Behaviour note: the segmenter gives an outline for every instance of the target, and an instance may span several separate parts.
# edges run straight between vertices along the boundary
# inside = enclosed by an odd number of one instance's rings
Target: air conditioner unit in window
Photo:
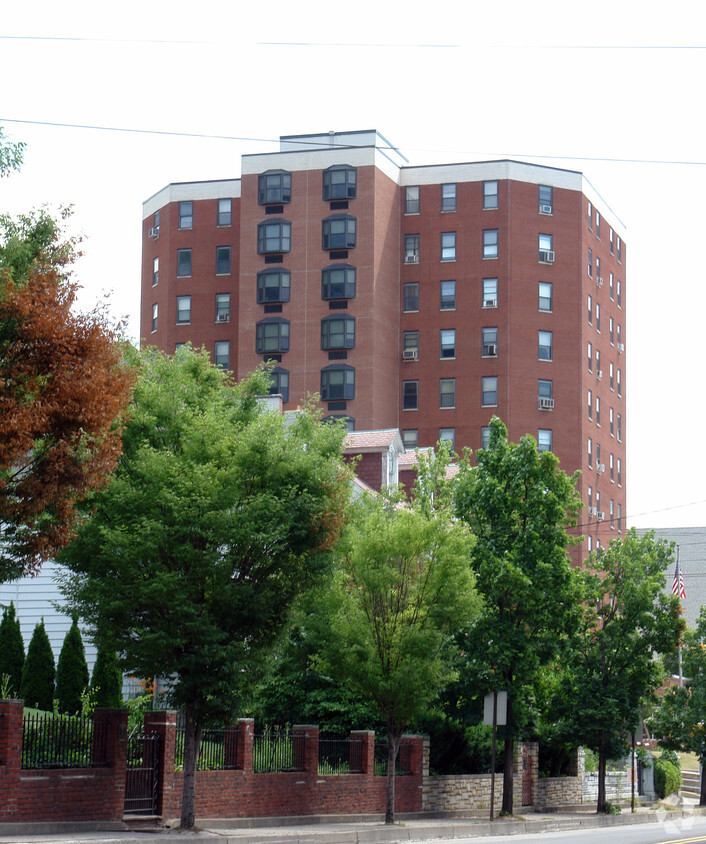
[[[484,307],[488,308],[492,308],[497,307],[497,299],[487,299],[485,300],[484,301]]]
[[[597,516],[597,508],[595,507],[593,507],[589,509],[589,515]]]
[[[418,358],[418,349],[412,348],[404,349],[402,356],[404,361],[417,360]]]
[[[605,464],[597,464],[597,466],[596,466],[598,474],[604,473],[605,471]]]
[[[601,511],[597,513],[597,517],[599,521],[605,519],[605,515],[604,511]]]
[[[148,235],[150,238],[157,239],[159,236],[159,227],[157,226],[158,227],[153,227],[148,230]]]
[[[624,352],[625,348],[625,346],[623,343],[619,343],[618,346],[618,353],[620,353]]]
[[[602,370],[597,370],[596,375],[598,380],[600,381],[602,378]]]
[[[405,258],[405,263],[418,263],[419,259],[418,254],[414,252],[407,252]]]
[[[228,313],[219,313],[216,318],[218,322],[228,322],[230,317]]]
[[[484,356],[497,356],[497,344],[486,344],[483,349]]]
[[[540,213],[545,214],[552,214],[552,206],[550,205],[541,205],[539,208]]]
[[[554,251],[546,250],[539,250],[539,261],[543,263],[554,263],[555,254]]]
[[[601,277],[597,277],[597,287],[601,287],[603,284],[603,278]]]
[[[538,397],[538,408],[542,410],[552,410],[554,407],[554,399],[549,397]]]

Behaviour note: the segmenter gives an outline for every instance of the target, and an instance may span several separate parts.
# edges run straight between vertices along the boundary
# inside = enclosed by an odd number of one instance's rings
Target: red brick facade
[[[510,161],[497,161],[417,167],[407,165],[405,159],[376,132],[282,138],[281,152],[244,156],[242,180],[168,186],[145,203],[142,296],[142,339],[170,352],[186,339],[213,352],[216,342],[229,341],[228,366],[241,377],[272,355],[256,351],[256,325],[264,320],[286,320],[289,333],[277,364],[289,381],[286,408],[291,409],[321,390],[327,367],[346,367],[354,381],[347,395],[321,403],[326,414],[348,416],[357,431],[399,427],[407,445],[431,446],[442,436],[453,439],[456,450],[480,448],[491,415],[501,416],[513,441],[529,432],[557,454],[565,471],[583,470],[579,486],[585,506],[580,530],[587,538],[577,556],[618,535],[625,519],[625,248],[622,224],[580,173]],[[322,270],[342,264],[356,268],[355,297],[332,300],[322,297]],[[290,271],[290,296],[274,304],[257,303],[257,274],[272,267]],[[355,319],[355,342],[332,350],[322,348],[322,323],[335,316]],[[355,246],[323,249],[324,223],[338,214],[355,220]],[[258,226],[279,221],[291,225],[291,240],[278,255],[258,252]],[[332,168],[355,170],[355,190],[344,200],[323,199],[324,175]],[[282,203],[260,200],[259,180],[272,171],[290,174],[291,192]],[[192,275],[177,277],[177,249],[192,249]],[[230,274],[215,275],[217,247],[231,246]],[[217,226],[218,197],[232,201],[231,226]],[[216,321],[215,296],[230,292],[229,321]],[[178,296],[190,296],[189,321],[177,324],[176,305]],[[192,202],[190,228],[179,228],[180,203]],[[153,258],[159,258],[159,282],[153,285]],[[418,238],[416,255],[409,253],[411,236]],[[156,328],[152,332],[152,306],[158,304]],[[159,214],[159,237],[148,235],[154,225]],[[488,389],[497,378],[497,396]]]

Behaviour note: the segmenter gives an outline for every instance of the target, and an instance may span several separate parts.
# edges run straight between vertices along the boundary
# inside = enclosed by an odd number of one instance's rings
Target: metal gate
[[[156,733],[132,735],[127,741],[127,760],[124,813],[134,815],[157,815],[159,811],[158,803],[159,795],[159,778],[160,736]]]

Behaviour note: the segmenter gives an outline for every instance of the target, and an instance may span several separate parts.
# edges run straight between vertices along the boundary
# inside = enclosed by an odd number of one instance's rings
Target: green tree
[[[19,695],[21,685],[22,669],[25,658],[24,645],[19,622],[13,602],[8,606],[3,608],[3,615],[0,624],[0,679],[6,674],[9,678],[9,686],[13,694]]]
[[[452,519],[447,509],[425,511],[419,504],[403,505],[399,501],[365,497],[357,503],[351,523],[342,537],[332,587],[322,602],[321,658],[328,670],[374,702],[387,727],[388,751],[385,823],[394,823],[395,762],[403,729],[422,713],[452,675],[453,633],[469,622],[477,610],[477,598],[468,559],[472,539],[466,526]]]
[[[548,663],[577,621],[578,582],[571,567],[567,550],[572,541],[565,528],[575,524],[581,503],[575,488],[576,476],[568,477],[559,467],[557,458],[550,452],[538,453],[536,441],[527,434],[518,444],[508,443],[506,426],[495,416],[490,423],[489,446],[476,453],[477,467],[472,467],[467,459],[462,462],[455,488],[456,514],[469,525],[476,539],[470,556],[483,604],[481,614],[463,635],[462,680],[470,697],[479,697],[495,689],[508,691],[508,724],[504,731],[503,813],[513,813],[513,757],[514,739],[520,735],[527,717],[527,707],[523,705],[543,665]]]
[[[706,725],[703,720],[706,709],[706,607],[702,607],[695,629],[685,631],[683,635],[683,672],[685,679],[683,687],[669,687],[659,699],[654,712],[648,721],[653,735],[659,738],[660,745],[669,750],[695,753],[701,756],[706,750]],[[701,771],[700,805],[706,805],[706,766]]]
[[[2,128],[0,126],[0,178],[7,176],[13,171],[17,171],[21,168],[25,146],[25,142],[12,142],[7,139]]]
[[[74,615],[71,626],[64,639],[57,664],[55,693],[59,712],[63,714],[76,715],[81,713],[82,703],[82,696],[89,684],[89,674],[86,661],[84,647],[76,616]]]
[[[96,707],[118,708],[122,702],[122,674],[117,653],[114,648],[110,648],[99,641],[97,649],[97,655],[91,679],[91,689],[94,694],[94,702]]]
[[[23,667],[20,691],[20,696],[24,701],[26,706],[48,711],[53,711],[55,672],[55,664],[54,657],[44,623],[43,618],[35,627],[27,652]]]
[[[342,463],[343,428],[319,423],[308,408],[289,418],[263,408],[256,396],[268,393],[270,376],[261,371],[237,386],[202,353],[182,347],[173,358],[149,349],[140,357],[140,372],[123,438],[123,454],[110,485],[87,500],[88,517],[61,558],[73,574],[63,586],[72,608],[118,648],[124,669],[138,676],[171,678],[171,700],[185,711],[185,755],[181,826],[194,825],[195,767],[203,724],[232,717],[252,682],[253,669],[287,622],[290,608],[298,593],[328,571],[331,547],[337,538],[349,492],[350,471]]]
[[[564,690],[564,699],[571,704],[566,725],[577,741],[597,753],[599,778],[597,812],[605,812],[605,780],[606,760],[625,755],[630,737],[638,724],[640,707],[647,702],[662,680],[663,671],[655,655],[673,652],[683,627],[678,597],[664,594],[665,571],[673,561],[672,546],[649,532],[640,537],[633,528],[626,535],[591,555],[588,562],[590,571],[585,574],[586,599],[583,605],[584,619],[566,673],[568,684]]]

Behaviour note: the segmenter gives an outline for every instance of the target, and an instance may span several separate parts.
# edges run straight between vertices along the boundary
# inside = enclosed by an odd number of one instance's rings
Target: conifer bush
[[[60,654],[56,674],[56,695],[58,711],[63,714],[76,715],[81,713],[82,707],[82,695],[85,691],[89,683],[89,674],[86,662],[84,647],[76,616],[74,616],[70,628],[65,637]]]
[[[4,608],[2,620],[0,624],[0,677],[8,675],[8,687],[10,695],[19,696],[22,676],[22,670],[25,658],[24,644],[13,601],[9,606]]]
[[[54,657],[44,623],[43,618],[36,626],[31,639],[23,666],[20,693],[20,697],[24,700],[26,706],[48,711],[53,711],[54,686],[55,678],[55,666]]]
[[[99,644],[91,681],[91,690],[95,693],[94,698],[95,705],[99,707],[118,708],[122,703],[122,673],[118,662],[117,653],[113,650]]]

